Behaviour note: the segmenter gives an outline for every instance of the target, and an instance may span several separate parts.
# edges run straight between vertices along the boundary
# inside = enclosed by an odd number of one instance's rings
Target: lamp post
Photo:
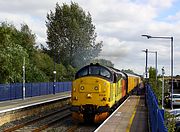
[[[164,77],[165,71],[163,66],[162,71],[162,78],[163,76],[162,85],[162,109],[164,109]]]
[[[54,76],[53,89],[53,94],[55,94],[56,82],[56,70],[53,71]]]
[[[23,64],[22,68],[23,72],[23,93],[22,91],[23,95],[23,100],[25,100],[25,95],[26,97],[25,93],[26,94],[25,81],[25,56],[23,59]]]
[[[53,87],[53,94],[55,94],[56,84],[56,68],[55,55],[55,45],[54,48],[54,68],[53,72],[54,76]]]
[[[144,50],[141,50],[146,53],[146,69],[145,74],[146,72],[146,79],[147,77],[147,67],[148,57],[148,53],[155,53],[155,62],[156,76],[156,83],[157,81],[157,51],[150,51],[148,49]]]
[[[148,49],[144,50],[141,50],[146,53],[146,65],[145,70],[146,82],[147,84],[147,77],[148,79],[147,75],[148,71],[147,70],[148,58]]]
[[[171,65],[171,108],[173,109],[172,99],[173,97],[172,98],[173,92],[173,37],[169,37],[157,36],[143,35],[141,36],[146,37],[148,38],[146,39],[155,38],[160,39],[158,38],[163,39],[169,39],[171,43],[171,61],[170,59]]]

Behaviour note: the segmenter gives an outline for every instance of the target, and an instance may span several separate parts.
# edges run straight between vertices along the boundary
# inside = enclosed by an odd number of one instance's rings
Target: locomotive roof
[[[92,63],[90,64],[85,66],[80,69],[79,71],[90,66],[98,66],[103,67],[110,71],[112,73],[120,74],[124,77],[132,76],[133,77],[141,77],[135,74],[128,73],[120,70],[113,67],[110,67],[102,65],[98,63],[94,64]],[[76,75],[76,77],[77,77],[77,76]]]
[[[141,77],[134,74],[128,73],[124,73],[128,75],[127,76],[137,77]]]
[[[109,71],[111,71],[111,72],[115,72],[112,70],[113,69],[107,66],[105,66],[98,63],[94,64],[92,62],[90,65],[87,65],[87,66],[100,66],[103,67],[109,70]],[[86,67],[86,66],[85,67]]]
[[[126,76],[124,72],[120,71],[120,70],[113,67],[110,67],[115,73],[120,74],[124,77]]]
[[[83,67],[79,70],[76,72],[75,79],[82,77],[89,76],[89,75],[93,76],[97,76],[101,77],[110,81],[113,81],[113,75],[114,71],[110,68],[106,66],[101,65],[97,63],[95,64],[92,63]],[[92,67],[101,67],[105,69],[109,72],[109,76],[105,75],[107,76],[103,76],[100,72],[98,74],[96,73],[89,72],[89,68]],[[83,73],[81,76],[81,72],[84,73],[82,71],[86,69],[88,69],[87,74],[86,72],[83,76]]]
[[[128,73],[124,71],[122,71],[113,67],[109,67],[112,69],[116,72],[116,73],[125,75],[127,78],[127,76],[136,77],[140,77],[140,75],[129,73]]]

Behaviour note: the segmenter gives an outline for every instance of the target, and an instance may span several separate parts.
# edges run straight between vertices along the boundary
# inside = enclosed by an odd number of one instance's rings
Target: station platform
[[[26,108],[28,107],[37,105],[50,102],[58,100],[65,98],[67,98],[71,97],[71,93],[70,91],[68,92],[64,92],[53,94],[38,96],[26,98],[23,100],[24,99],[19,99],[4,101],[0,102],[0,114],[7,112],[21,109]]]
[[[149,131],[148,126],[148,116],[147,109],[145,106],[145,98],[143,95],[139,96],[137,96],[133,95],[133,96],[128,97],[107,119],[94,131],[97,132],[147,132]]]

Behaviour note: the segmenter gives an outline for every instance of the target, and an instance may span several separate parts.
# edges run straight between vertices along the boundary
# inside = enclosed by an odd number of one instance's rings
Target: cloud
[[[159,8],[167,8],[171,7],[173,3],[175,0],[157,0],[159,1],[155,0],[149,0],[149,2],[148,3],[152,6]]]
[[[19,14],[30,15],[35,17],[35,16],[39,17],[43,17],[44,13],[47,13],[47,11],[54,7],[55,7],[55,3],[58,1],[54,0],[49,1],[45,0],[47,1],[41,0],[33,0],[29,1],[21,0],[7,0],[3,1],[5,0],[0,0],[0,4],[1,6],[0,11],[3,12],[8,13]]]
[[[130,50],[130,48],[124,43],[126,42],[121,41],[116,38],[115,38],[105,37],[107,38],[102,38],[103,42],[104,40],[102,51],[100,55],[100,57],[108,58],[112,60],[113,57],[115,60],[121,58],[122,58],[128,55],[128,53]]]
[[[80,0],[79,3],[79,5],[83,7],[83,9],[84,9],[90,12],[92,15],[96,25],[105,24],[114,24],[119,23],[119,24],[117,25],[121,25],[124,26],[121,24],[129,23],[138,24],[142,24],[143,22],[147,22],[153,19],[157,16],[156,12],[156,8],[150,5],[142,3],[141,4],[126,0],[122,1],[114,0],[108,1],[110,0],[99,0],[97,1],[93,0],[88,2],[88,5]],[[118,22],[122,22],[120,23]]]
[[[7,21],[9,23],[14,24],[19,30],[21,26],[21,24],[27,24],[30,28],[32,31],[32,33],[35,33],[38,41],[36,42],[40,42],[39,40],[41,39],[41,40],[45,40],[46,38],[46,31],[45,22],[35,18],[32,16],[19,14],[5,13],[1,13],[0,11],[0,21]],[[45,41],[40,41],[42,42],[41,43],[45,44]],[[43,39],[40,38],[45,38]]]
[[[147,49],[155,51],[158,51],[158,66],[160,71],[162,66],[165,66],[166,73],[169,73],[170,61],[170,40],[153,39],[149,39],[141,37],[142,34],[149,34],[155,36],[174,36],[174,57],[176,61],[174,70],[176,74],[180,73],[180,63],[177,58],[180,58],[180,46],[178,45],[180,42],[180,11],[176,11],[174,14],[168,15],[163,16],[165,21],[159,20],[161,13],[174,7],[174,3],[179,1],[175,0],[119,0],[92,0],[88,1],[82,0],[74,0],[74,2],[77,2],[82,9],[86,12],[90,12],[93,20],[93,23],[96,27],[96,31],[98,35],[97,40],[99,41],[103,40],[103,45],[102,52],[99,57],[110,60],[114,63],[116,68],[123,69],[131,69],[140,74],[144,73],[145,59],[145,55],[142,51],[143,49]],[[15,24],[19,28],[21,23],[25,23],[29,25],[30,29],[36,34],[37,38],[36,42],[39,43],[45,44],[46,40],[46,29],[45,22],[47,13],[52,9],[54,12],[55,4],[58,2],[61,6],[63,2],[70,4],[71,0],[63,0],[59,1],[55,0],[35,0],[28,1],[22,0],[0,0],[0,21],[9,21]],[[154,66],[154,56],[152,53],[149,57],[149,66]]]

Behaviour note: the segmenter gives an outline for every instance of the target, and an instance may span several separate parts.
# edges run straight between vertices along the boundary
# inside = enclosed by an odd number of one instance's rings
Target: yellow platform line
[[[139,95],[138,100],[136,104],[132,115],[130,119],[127,127],[126,132],[130,132],[130,130],[133,120],[135,116],[138,104],[139,104],[140,97]]]

